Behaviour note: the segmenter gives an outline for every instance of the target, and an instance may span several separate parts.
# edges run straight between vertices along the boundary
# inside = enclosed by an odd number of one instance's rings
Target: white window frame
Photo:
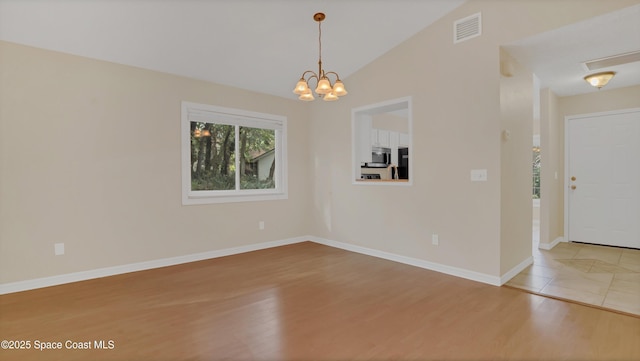
[[[181,127],[182,157],[182,205],[188,205],[235,202],[279,200],[288,198],[287,174],[287,118],[284,116],[268,114],[204,104],[182,101]],[[190,125],[192,121],[270,129],[275,131],[276,146],[275,151],[276,170],[274,175],[275,189],[239,189],[239,173],[236,171],[236,190],[215,190],[191,191],[191,134]],[[236,147],[235,154],[238,155],[239,142],[235,141]],[[240,157],[236,155],[236,168],[239,168],[237,164]],[[236,126],[236,140],[238,135]]]

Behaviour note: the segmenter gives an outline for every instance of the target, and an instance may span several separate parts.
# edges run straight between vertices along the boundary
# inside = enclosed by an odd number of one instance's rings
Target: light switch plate
[[[64,247],[64,243],[55,243],[54,246],[54,251],[55,255],[64,255],[65,252]]]
[[[471,170],[471,174],[470,177],[471,181],[477,182],[478,181],[487,181],[487,170],[485,169],[478,169],[474,170]]]

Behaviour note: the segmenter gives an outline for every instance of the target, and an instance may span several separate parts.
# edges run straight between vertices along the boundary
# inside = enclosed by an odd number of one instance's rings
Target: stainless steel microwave
[[[377,164],[387,164],[387,165],[392,163],[391,158],[391,150],[390,148],[378,147],[372,147],[372,163]]]

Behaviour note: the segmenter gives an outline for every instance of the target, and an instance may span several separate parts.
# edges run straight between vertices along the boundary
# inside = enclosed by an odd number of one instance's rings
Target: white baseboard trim
[[[564,238],[563,237],[559,237],[550,243],[539,243],[538,246],[539,249],[548,250],[550,250],[554,248],[555,246],[561,242],[564,242]]]
[[[310,240],[309,237],[296,237],[287,239],[266,242],[224,249],[168,258],[123,265],[103,268],[35,279],[10,283],[0,284],[0,295],[59,285],[69,283],[116,275],[133,272],[152,269],[216,258],[248,252],[292,244],[298,243]]]
[[[302,236],[286,239],[260,243],[169,258],[103,268],[48,277],[10,283],[0,284],[0,295],[24,291],[93,279],[187,263],[233,255],[243,253],[309,241],[328,246],[358,253],[405,264],[483,283],[496,286],[500,286],[506,282],[533,262],[532,256],[521,263],[501,277],[494,276],[486,274],[405,256],[351,244],[326,239],[312,236]],[[561,237],[555,240],[554,245],[561,241]]]
[[[360,246],[321,238],[317,237],[309,236],[309,240],[316,243],[375,257],[397,262],[426,269],[458,277],[497,286],[501,286],[501,281],[500,277],[493,276],[477,272],[455,267],[440,264],[410,257],[400,255]]]
[[[533,258],[534,257],[530,256],[519,264],[514,267],[503,275],[500,279],[500,285],[504,284],[514,277],[519,273],[529,266],[533,264]]]

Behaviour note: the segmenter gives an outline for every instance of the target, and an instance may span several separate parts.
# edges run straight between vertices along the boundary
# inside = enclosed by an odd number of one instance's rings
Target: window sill
[[[260,194],[253,193],[249,194],[218,195],[213,196],[209,195],[189,195],[183,196],[182,205],[192,205],[207,204],[226,203],[241,202],[264,201],[268,201],[288,199],[288,195],[285,193],[276,193]]]

